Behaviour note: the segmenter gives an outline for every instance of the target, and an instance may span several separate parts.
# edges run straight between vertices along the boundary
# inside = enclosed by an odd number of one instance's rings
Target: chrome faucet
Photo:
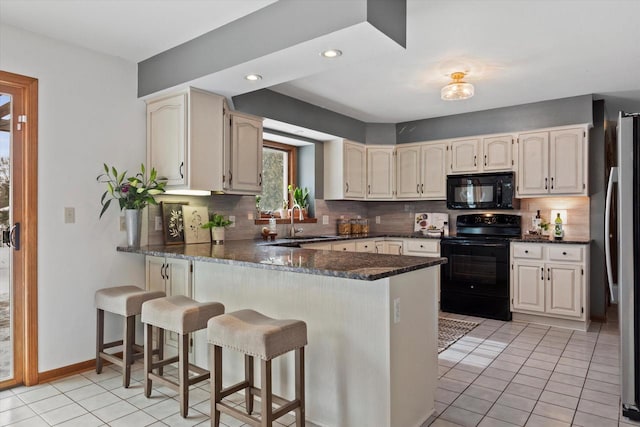
[[[304,218],[301,206],[299,204],[295,203],[294,203],[291,210],[291,222],[290,237],[294,237],[296,233],[302,232],[304,228],[300,228],[296,229],[294,226],[294,215],[296,207],[298,208],[299,212],[299,219],[301,222]]]

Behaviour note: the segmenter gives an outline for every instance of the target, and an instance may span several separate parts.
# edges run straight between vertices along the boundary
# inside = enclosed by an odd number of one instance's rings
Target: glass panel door
[[[0,381],[14,377],[14,368],[13,305],[13,290],[11,277],[12,251],[8,244],[9,228],[11,222],[10,195],[10,158],[11,136],[11,96],[0,93],[0,230],[2,238],[0,242]]]

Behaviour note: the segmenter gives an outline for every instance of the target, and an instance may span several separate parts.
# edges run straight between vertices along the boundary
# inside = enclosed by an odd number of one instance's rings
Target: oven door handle
[[[488,247],[507,247],[509,246],[509,242],[501,243],[492,243],[470,242],[463,242],[443,241],[445,242],[441,242],[441,246],[465,246]]]
[[[502,190],[503,184],[500,180],[496,186],[496,197],[497,207],[502,207]]]

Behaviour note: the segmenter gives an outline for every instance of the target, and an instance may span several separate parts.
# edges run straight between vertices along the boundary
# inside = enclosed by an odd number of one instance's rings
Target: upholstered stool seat
[[[304,390],[304,348],[307,343],[307,330],[305,321],[286,319],[288,320],[273,319],[253,310],[246,309],[226,314],[210,319],[207,327],[210,346],[210,367],[213,377],[211,391],[211,425],[219,427],[221,411],[251,426],[271,426],[274,421],[290,411],[296,410],[296,427],[304,426],[305,409]],[[295,351],[295,398],[289,401],[272,393],[271,368],[271,360],[290,351]],[[241,382],[223,389],[222,384],[222,346],[245,354],[245,380]],[[223,402],[222,398],[244,389],[247,414]],[[253,357],[261,358],[261,389],[254,387]],[[260,396],[262,404],[261,419],[250,415],[253,411],[254,396]],[[272,401],[281,406],[273,410]]]
[[[95,306],[97,310],[96,360],[96,372],[100,375],[103,365],[103,359],[123,368],[123,386],[128,387],[130,383],[131,366],[135,359],[142,357],[142,347],[135,344],[135,316],[141,313],[142,304],[147,301],[165,296],[165,292],[155,291],[147,291],[136,286],[128,285],[101,289],[95,292]],[[104,311],[125,317],[123,339],[108,343],[104,343]],[[123,345],[122,358],[105,352],[105,349],[114,347]]]
[[[147,301],[142,307],[142,321],[145,325],[145,348],[151,348],[152,342],[152,327],[158,328],[158,342],[163,343],[164,331],[170,331],[178,334],[178,355],[163,360],[163,352],[159,356],[159,360],[153,362],[152,353],[145,351],[145,396],[149,398],[153,380],[177,391],[180,397],[180,412],[182,417],[186,417],[188,412],[188,400],[189,386],[210,378],[209,372],[189,363],[188,359],[189,341],[189,333],[206,328],[208,319],[224,314],[224,305],[217,302],[199,302],[185,296],[178,295]],[[168,379],[162,375],[162,367],[178,361],[179,382],[177,383]],[[190,377],[189,371],[195,371],[197,375]],[[158,369],[158,373],[154,373],[153,369]]]

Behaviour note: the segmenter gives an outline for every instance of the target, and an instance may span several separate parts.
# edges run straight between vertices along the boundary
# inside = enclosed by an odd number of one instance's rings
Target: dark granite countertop
[[[306,236],[303,234],[298,235],[293,239],[285,237],[279,238],[273,241],[263,241],[256,243],[260,245],[296,246],[302,244],[326,242],[332,242],[348,240],[363,239],[390,238],[432,239],[440,240],[441,237],[428,236],[418,232],[412,233],[371,233],[364,235],[337,235],[333,236],[325,235],[320,236],[316,235],[312,235]]]
[[[566,239],[564,238],[560,240],[556,240],[552,237],[534,238],[523,236],[521,237],[523,238],[511,239],[512,242],[535,243],[540,243],[563,244],[590,244],[590,239],[583,238],[581,239],[570,239],[572,238]]]
[[[405,256],[350,252],[348,256],[341,252],[266,245],[254,240],[239,240],[237,241],[226,241],[224,245],[203,244],[146,246],[139,248],[118,247],[117,251],[147,255],[190,260],[286,271],[370,281],[393,276],[446,263],[446,258]]]

